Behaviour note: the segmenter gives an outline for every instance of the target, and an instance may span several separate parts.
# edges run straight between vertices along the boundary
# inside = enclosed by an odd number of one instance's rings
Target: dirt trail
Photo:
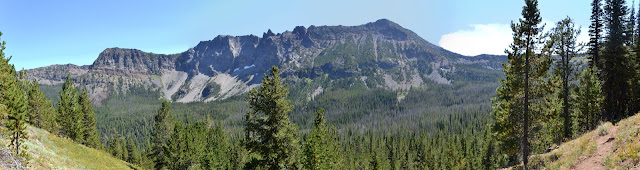
[[[594,153],[586,158],[582,158],[578,163],[574,164],[571,168],[581,170],[605,170],[606,168],[604,165],[604,159],[612,152],[616,141],[615,136],[618,126],[613,126],[609,127],[609,131],[607,135],[601,136],[597,135],[593,137],[596,139],[597,149]]]

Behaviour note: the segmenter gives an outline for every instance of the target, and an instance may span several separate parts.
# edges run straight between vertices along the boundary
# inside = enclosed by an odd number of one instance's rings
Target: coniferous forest
[[[461,76],[451,84],[429,84],[429,88],[414,88],[394,91],[366,88],[365,83],[354,78],[330,80],[328,75],[297,81],[289,80],[278,66],[271,67],[256,87],[244,94],[213,102],[178,103],[158,96],[159,92],[139,87],[130,87],[127,92],[109,96],[99,105],[94,104],[85,88],[68,75],[62,85],[40,85],[37,80],[27,80],[28,71],[17,71],[4,53],[5,42],[0,43],[0,116],[3,138],[7,139],[10,151],[23,162],[29,162],[30,157],[23,143],[29,139],[28,126],[39,128],[84,146],[104,151],[141,169],[493,169],[513,167],[527,169],[541,169],[546,166],[537,156],[550,152],[556,146],[580,137],[607,122],[616,123],[640,112],[640,7],[626,6],[625,0],[592,0],[589,32],[582,32],[570,16],[549,25],[543,25],[537,0],[524,0],[520,18],[514,18],[511,24],[512,42],[505,51],[507,56],[501,70],[484,72],[480,75]],[[301,93],[323,83],[326,92],[309,101]],[[582,34],[589,34],[589,42],[583,45],[577,39]],[[152,116],[137,113],[150,109],[155,111]],[[133,112],[128,119],[121,118],[129,112]],[[500,77],[494,81],[488,77]]]

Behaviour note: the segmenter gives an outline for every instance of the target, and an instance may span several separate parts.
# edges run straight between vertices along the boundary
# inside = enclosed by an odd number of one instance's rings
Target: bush
[[[600,124],[602,125],[598,126],[597,130],[597,134],[600,136],[603,136],[608,134],[608,130],[609,126],[608,128],[607,124]]]

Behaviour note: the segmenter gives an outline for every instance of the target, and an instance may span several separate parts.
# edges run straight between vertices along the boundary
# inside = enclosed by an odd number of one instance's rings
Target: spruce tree
[[[128,139],[126,147],[128,155],[127,163],[128,162],[134,164],[139,164],[140,162],[140,155],[134,142],[132,137],[128,137]]]
[[[121,159],[123,158],[123,154],[122,145],[120,138],[114,135],[115,136],[111,136],[111,138],[108,144],[109,144],[109,152],[115,157],[119,159]]]
[[[282,84],[281,79],[279,75],[280,71],[276,66],[272,66],[269,75],[265,74],[260,87],[254,89],[249,92],[249,98],[248,102],[251,109],[245,116],[245,145],[250,152],[259,155],[251,160],[248,164],[248,168],[282,169],[282,168],[291,169],[299,168],[300,146],[299,147],[298,131],[296,125],[290,121],[287,115],[292,109],[292,105],[290,100],[286,99],[288,95],[288,90],[286,86]]]
[[[601,83],[596,75],[598,74],[597,68],[592,67],[588,67],[582,71],[578,79],[579,87],[575,88],[572,98],[576,100],[574,116],[575,117],[573,125],[574,134],[578,135],[586,132],[593,129],[598,125],[601,115],[601,105],[604,99],[602,95]]]
[[[232,146],[229,142],[229,140],[225,132],[223,131],[222,122],[217,122],[214,128],[209,128],[207,136],[207,151],[205,163],[205,167],[212,169],[228,169],[232,168],[231,162]]]
[[[96,128],[95,112],[93,108],[92,103],[87,93],[86,89],[83,88],[80,96],[79,97],[79,102],[81,107],[82,113],[82,138],[83,144],[89,147],[96,148],[100,148],[101,145]]]
[[[169,152],[167,143],[169,139],[172,135],[174,128],[175,121],[171,113],[171,110],[167,100],[164,100],[161,107],[158,111],[154,118],[154,122],[152,134],[151,139],[152,145],[152,149],[150,155],[154,163],[154,168],[157,169],[169,168],[169,158],[167,154]]]
[[[571,108],[570,97],[570,89],[572,88],[570,82],[574,80],[576,76],[576,66],[571,61],[574,57],[578,55],[579,50],[579,44],[577,44],[577,37],[579,36],[580,32],[579,28],[575,28],[572,18],[567,17],[556,24],[556,27],[551,30],[551,42],[555,54],[559,56],[554,62],[555,64],[553,71],[554,75],[559,76],[561,84],[560,95],[562,102],[563,134],[565,139],[570,139],[572,134],[571,127],[571,122],[570,112]]]
[[[7,122],[6,123],[6,127],[10,135],[10,145],[15,151],[16,155],[20,155],[21,144],[28,138],[26,131],[27,115],[27,108],[26,95],[22,88],[21,83],[16,83],[12,88],[8,89],[6,94],[8,98],[7,103],[6,103],[9,109]]]
[[[18,76],[13,65],[8,63],[11,57],[5,59],[4,52],[6,42],[0,40],[0,104],[2,104],[6,112],[2,112],[2,120],[10,136],[10,141],[9,145],[14,149],[16,154],[20,156],[20,150],[22,142],[28,138],[26,131],[25,133],[27,120],[27,99],[26,93],[24,90],[23,83],[18,80]],[[0,31],[0,37],[3,35]]]
[[[185,138],[188,135],[182,123],[178,121],[174,125],[173,131],[170,135],[169,140],[168,138],[165,151],[167,162],[168,163],[164,166],[168,169],[188,169],[189,163],[187,157],[187,144]],[[163,169],[165,168],[155,168],[158,169]],[[156,163],[156,167],[159,165]]]
[[[324,108],[317,111],[315,120],[314,121],[314,126],[308,140],[305,145],[304,150],[305,160],[304,165],[306,169],[343,169],[340,158],[338,149],[340,148],[339,143],[336,139],[335,132],[332,132],[330,128],[326,125],[326,121],[324,115]]]
[[[73,86],[73,82],[70,76],[67,77],[60,92],[60,98],[58,102],[58,119],[57,119],[60,124],[60,135],[67,137],[75,141],[83,140],[82,136],[83,132],[82,127],[82,109],[78,101],[79,98],[77,89]]]
[[[590,18],[591,24],[589,27],[589,34],[590,38],[589,43],[589,53],[590,61],[589,65],[595,66],[597,68],[601,68],[600,55],[602,37],[603,21],[603,17],[604,15],[602,7],[602,0],[593,0],[591,4],[592,8],[592,13]]]
[[[33,80],[29,85],[28,92],[28,119],[31,124],[39,128],[42,128],[52,133],[56,133],[57,129],[57,121],[56,123],[57,116],[57,112],[54,108],[52,103],[44,94],[39,88],[37,80]]]
[[[492,132],[496,133],[496,140],[500,141],[501,150],[508,154],[511,163],[515,163],[517,156],[517,151],[521,150],[523,161],[526,168],[528,161],[528,156],[530,152],[530,128],[539,115],[540,110],[534,109],[540,107],[531,107],[532,103],[536,104],[541,97],[546,95],[543,87],[544,81],[543,77],[547,74],[551,61],[548,56],[537,53],[542,35],[541,32],[542,28],[538,25],[541,20],[539,11],[537,7],[538,3],[536,0],[525,0],[525,5],[522,11],[522,18],[516,23],[512,22],[513,42],[510,46],[510,50],[506,50],[509,64],[503,63],[505,78],[499,80],[502,85],[496,90],[497,97],[492,99],[493,109],[492,115],[495,121],[492,127]]]
[[[603,61],[604,61],[601,74],[604,82],[603,85],[603,93],[605,97],[604,104],[604,118],[609,121],[616,121],[627,115],[630,98],[630,87],[629,82],[632,75],[631,74],[630,62],[627,56],[627,49],[625,45],[627,38],[625,25],[626,21],[627,10],[624,0],[606,0],[606,5],[604,9],[605,13],[606,34],[607,32],[605,48],[603,54]]]

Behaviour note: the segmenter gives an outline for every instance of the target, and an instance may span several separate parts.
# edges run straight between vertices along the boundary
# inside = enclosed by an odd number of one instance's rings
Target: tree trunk
[[[523,154],[523,160],[524,168],[527,169],[528,157],[529,153],[528,146],[529,146],[528,141],[528,134],[529,118],[528,113],[529,115],[529,78],[530,66],[529,62],[530,54],[531,37],[527,37],[527,41],[525,55],[525,84],[524,91],[525,95],[524,102],[523,126],[522,150]]]

